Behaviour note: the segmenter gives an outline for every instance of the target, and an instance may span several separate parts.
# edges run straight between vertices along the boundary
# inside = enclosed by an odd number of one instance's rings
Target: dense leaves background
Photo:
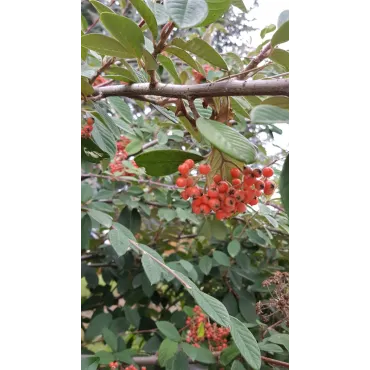
[[[264,314],[258,314],[258,303],[280,298],[273,286],[262,283],[276,272],[288,272],[289,210],[289,165],[286,148],[279,148],[272,156],[267,150],[288,122],[289,99],[283,96],[233,97],[227,100],[233,110],[232,128],[222,125],[220,132],[211,125],[212,106],[204,107],[200,98],[194,102],[200,116],[195,129],[186,118],[175,116],[175,105],[162,106],[134,99],[115,97],[95,101],[87,98],[92,92],[92,80],[101,74],[104,79],[128,83],[149,81],[150,71],[156,71],[158,81],[194,85],[193,68],[212,81],[231,74],[240,72],[262,48],[263,44],[252,50],[229,47],[228,35],[237,34],[243,23],[237,23],[230,10],[231,3],[247,13],[242,1],[194,1],[194,6],[185,7],[182,0],[169,0],[161,4],[137,0],[127,3],[123,0],[119,4],[94,1],[82,3],[82,93],[84,97],[81,119],[83,125],[87,116],[93,116],[95,120],[92,139],[82,139],[81,226],[81,275],[82,315],[81,332],[82,368],[92,370],[116,360],[125,364],[134,363],[133,357],[158,354],[158,364],[146,368],[186,369],[190,358],[207,368],[248,369],[267,369],[278,365],[261,361],[261,356],[288,362],[288,318],[271,305]],[[189,157],[198,163],[210,152],[211,145],[242,162],[260,166],[272,164],[280,190],[272,199],[266,199],[257,206],[248,208],[247,213],[225,221],[218,221],[212,216],[198,216],[191,212],[190,202],[182,200],[175,185],[177,166]],[[185,343],[185,321],[197,303],[214,323],[231,328],[230,344],[218,357],[206,347],[196,348]],[[284,12],[275,25],[268,25],[260,34],[277,46],[270,56],[269,64],[250,78],[257,79],[283,74],[289,70],[289,54],[277,45],[287,41],[289,22]],[[116,142],[122,134],[132,140],[127,148],[130,160],[135,159],[140,168],[134,168],[129,161],[124,162],[131,173],[112,182],[108,166],[116,151]],[[153,60],[153,37],[158,39],[162,27],[171,18],[176,24],[176,33],[170,36],[165,52]],[[104,71],[98,72],[112,56],[117,58]],[[203,67],[207,63],[215,68],[205,73]],[[145,22],[141,29],[137,26],[143,18]],[[224,140],[231,140],[234,145],[229,147]],[[208,4],[202,14],[203,3]]]

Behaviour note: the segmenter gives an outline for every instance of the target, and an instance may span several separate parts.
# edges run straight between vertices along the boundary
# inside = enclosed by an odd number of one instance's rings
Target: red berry
[[[209,214],[211,210],[209,206],[206,204],[201,204],[200,207],[200,213],[203,214]]]
[[[246,210],[246,205],[243,203],[237,203],[236,206],[236,211],[240,213],[244,213]]]
[[[264,192],[266,195],[272,195],[274,193],[276,186],[276,184],[274,182],[270,181],[266,180],[268,181],[265,181],[265,185]]]
[[[229,187],[230,186],[226,183],[228,182],[222,181],[219,184],[218,189],[220,193],[226,193],[228,191]]]
[[[208,204],[213,211],[217,211],[221,206],[221,204],[219,200],[215,198],[213,198],[209,200]]]
[[[181,188],[185,187],[187,182],[187,179],[182,177],[179,177],[176,181],[176,185]]]
[[[255,196],[259,197],[264,193],[262,191],[258,190],[256,191],[255,192]]]
[[[200,197],[202,204],[208,204],[210,198],[206,195],[203,195]]]
[[[217,211],[216,212],[216,217],[218,220],[222,220],[222,219],[226,218],[227,214],[223,210],[219,210]]]
[[[218,198],[220,201],[224,201],[226,197],[226,193],[219,193]]]
[[[245,176],[251,175],[253,171],[250,167],[249,167],[248,166],[244,168],[243,173]]]
[[[267,178],[273,176],[274,172],[274,170],[270,167],[266,167],[264,168],[263,168],[262,172],[263,176]]]
[[[187,191],[190,197],[197,198],[201,195],[200,193],[200,189],[198,187],[194,186],[193,187],[189,187]]]
[[[216,174],[213,179],[216,184],[217,184],[222,180],[222,176],[220,174]]]
[[[238,178],[234,178],[232,181],[233,186],[236,188],[236,189],[241,187],[242,183],[242,181]]]
[[[200,174],[205,175],[207,175],[211,170],[211,169],[210,165],[206,164],[202,164],[199,166],[199,170]]]
[[[188,187],[193,186],[194,182],[193,178],[192,177],[188,177],[187,180],[186,186]]]
[[[193,200],[192,205],[196,206],[200,206],[202,204],[202,200],[199,196],[199,198]]]
[[[249,202],[247,203],[252,206],[253,206],[258,204],[258,200],[256,196]]]
[[[183,163],[186,164],[189,168],[189,169],[193,168],[195,163],[194,162],[192,159],[188,159]]]
[[[187,194],[186,190],[185,190],[181,192],[180,195],[184,200],[188,200],[189,199],[189,195]]]
[[[241,175],[241,171],[237,168],[232,168],[230,171],[231,176],[234,178],[239,178]]]
[[[244,180],[244,184],[248,186],[250,186],[254,185],[254,184],[256,181],[257,180],[253,177],[246,177]]]
[[[226,197],[224,203],[226,206],[231,207],[235,205],[235,200],[234,198],[229,196],[230,197]]]
[[[197,206],[193,204],[192,207],[192,209],[193,213],[198,214],[200,214],[200,206]]]
[[[185,176],[189,173],[189,169],[190,170],[188,165],[184,163],[185,164],[183,164],[178,167],[178,171],[179,171],[181,175]]]
[[[260,180],[256,180],[256,181],[254,185],[257,190],[263,190],[265,186],[265,183],[264,182]]]
[[[254,177],[258,178],[261,177],[262,173],[262,172],[261,170],[257,168],[258,169],[254,169],[252,173]]]
[[[242,202],[244,200],[245,196],[244,192],[240,190],[238,190],[235,194],[235,198],[240,202]]]
[[[217,188],[211,187],[210,189],[209,187],[208,193],[207,193],[210,198],[218,198],[219,194],[219,191],[218,193]]]
[[[88,117],[86,121],[87,125],[88,125],[92,126],[94,123],[94,118],[92,117]]]

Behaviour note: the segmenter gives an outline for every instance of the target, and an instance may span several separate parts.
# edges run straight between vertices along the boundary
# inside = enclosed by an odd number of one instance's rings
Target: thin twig
[[[219,79],[213,82],[218,82],[234,78],[242,76],[240,75],[245,75],[245,71],[242,72],[237,74],[236,74],[224,77]],[[256,71],[257,72],[263,69],[269,65],[273,63],[271,62],[269,62],[264,65],[259,67],[257,67],[248,71],[248,73]]]
[[[261,359],[265,362],[276,365],[287,368],[289,368],[289,363],[273,359],[263,356],[261,356]]]
[[[188,100],[189,106],[193,114],[195,120],[197,120],[200,116],[196,108],[194,103],[194,99],[190,99]]]
[[[96,73],[89,81],[90,84],[93,84],[98,77],[102,74],[102,72],[108,68],[115,62],[115,58],[113,57],[114,58],[109,58],[106,63],[105,63],[98,69]]]
[[[284,72],[286,73],[277,74],[279,75],[270,76],[262,78],[264,80],[271,79],[279,77],[285,76],[289,74],[289,72]]]

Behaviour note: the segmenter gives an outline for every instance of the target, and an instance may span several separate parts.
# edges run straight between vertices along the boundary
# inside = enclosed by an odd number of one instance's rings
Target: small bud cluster
[[[91,137],[92,129],[93,131],[94,118],[90,117],[88,117],[86,121],[86,123],[81,130],[81,137],[87,139]]]
[[[96,86],[106,82],[108,81],[100,75],[99,75],[95,80],[93,84],[93,86]]]
[[[176,185],[180,188],[186,188],[181,192],[181,196],[185,201],[192,197],[192,211],[196,214],[210,214],[213,210],[218,220],[232,217],[236,214],[245,212],[247,203],[252,206],[258,204],[258,198],[263,194],[270,196],[274,193],[276,186],[275,182],[268,180],[274,173],[272,168],[266,167],[261,170],[248,167],[244,168],[243,172],[239,169],[235,167],[230,170],[230,174],[232,178],[231,183],[223,179],[221,175],[217,174],[213,177],[213,181],[208,188],[201,189],[196,183],[202,175],[208,175],[212,167],[208,164],[201,164],[198,169],[199,176],[189,176],[195,165],[193,160],[188,159],[177,168],[181,175],[176,181]]]
[[[193,310],[194,314],[193,317],[187,317],[186,323],[189,328],[187,332],[186,343],[192,343],[193,346],[199,348],[201,343],[208,340],[209,349],[213,352],[217,351],[221,351],[227,347],[227,338],[231,332],[228,328],[220,327],[215,323],[211,324],[208,319],[199,306],[195,306]]]
[[[129,139],[123,135],[121,135],[120,139],[116,144],[116,148],[117,148],[115,156],[113,160],[114,161],[109,164],[110,172],[113,174],[117,172],[123,172],[122,175],[125,176],[130,176],[131,174],[125,170],[125,168],[122,162],[128,158],[128,154],[126,150],[127,145],[130,143],[130,139]],[[136,161],[131,161],[134,166],[138,167],[135,162]]]

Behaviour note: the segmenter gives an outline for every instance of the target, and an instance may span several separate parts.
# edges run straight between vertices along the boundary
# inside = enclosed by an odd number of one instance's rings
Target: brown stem
[[[124,96],[133,98],[148,95],[185,99],[193,99],[207,97],[236,96],[247,96],[266,95],[275,96],[280,95],[289,96],[289,79],[278,79],[276,80],[253,80],[249,81],[229,80],[214,83],[210,83],[191,85],[182,85],[158,83],[155,87],[151,87],[149,83],[137,83],[129,85],[121,85],[107,86],[98,88],[94,88],[94,95],[102,94],[103,97],[116,96]]]
[[[197,120],[200,116],[196,108],[194,103],[194,99],[190,99],[188,100],[189,106],[194,116],[194,119]]]
[[[89,81],[90,84],[93,84],[97,78],[101,75],[103,71],[110,67],[115,61],[115,60],[114,56],[113,58],[109,58],[97,71],[96,73]]]
[[[156,59],[157,55],[162,51],[165,46],[166,41],[168,38],[174,27],[174,22],[170,22],[166,24],[165,24],[162,30],[160,40],[158,44],[156,45],[152,55],[153,55],[154,59]]]
[[[261,359],[265,362],[276,365],[287,368],[289,368],[289,363],[273,359],[263,356],[261,356]]]

